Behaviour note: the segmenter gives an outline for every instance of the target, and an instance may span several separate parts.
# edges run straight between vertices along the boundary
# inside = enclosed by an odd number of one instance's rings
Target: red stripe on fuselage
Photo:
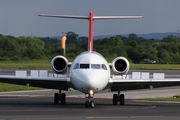
[[[89,16],[89,42],[88,40],[89,44],[88,42],[89,48],[90,53],[92,50],[93,52],[93,16],[94,16],[92,11],[90,11]]]

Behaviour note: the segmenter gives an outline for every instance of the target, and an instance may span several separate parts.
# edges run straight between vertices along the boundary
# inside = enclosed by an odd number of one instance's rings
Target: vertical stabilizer
[[[94,16],[92,11],[90,11],[89,16],[89,38],[88,45],[88,49],[90,52],[93,51],[93,21],[94,19],[93,18]]]

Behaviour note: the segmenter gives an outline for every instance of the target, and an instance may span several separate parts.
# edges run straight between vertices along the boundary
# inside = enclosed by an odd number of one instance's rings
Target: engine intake
[[[62,74],[66,73],[68,66],[68,60],[63,56],[55,56],[51,61],[52,70],[57,74]]]
[[[127,73],[129,70],[129,61],[124,57],[119,57],[115,58],[112,62],[112,70],[114,73],[115,74],[120,75],[127,74]]]

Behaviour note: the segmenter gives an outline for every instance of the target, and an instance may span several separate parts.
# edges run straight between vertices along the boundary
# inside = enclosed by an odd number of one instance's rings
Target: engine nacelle
[[[129,70],[130,66],[129,65],[129,61],[124,57],[116,57],[112,62],[112,72],[113,70],[114,74],[119,75],[127,74],[127,73]]]
[[[51,61],[51,66],[53,71],[57,74],[62,74],[66,73],[68,66],[68,60],[63,56],[55,56]]]

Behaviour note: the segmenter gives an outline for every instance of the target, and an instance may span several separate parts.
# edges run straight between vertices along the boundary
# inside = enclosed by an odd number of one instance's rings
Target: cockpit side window
[[[102,64],[102,68],[103,70],[107,70],[107,68],[105,64]]]
[[[100,64],[91,64],[91,69],[100,69]]]
[[[79,63],[75,64],[73,69],[78,69],[79,68],[79,64],[77,64]]]
[[[88,64],[80,64],[80,69],[89,69],[90,67],[90,65]]]

